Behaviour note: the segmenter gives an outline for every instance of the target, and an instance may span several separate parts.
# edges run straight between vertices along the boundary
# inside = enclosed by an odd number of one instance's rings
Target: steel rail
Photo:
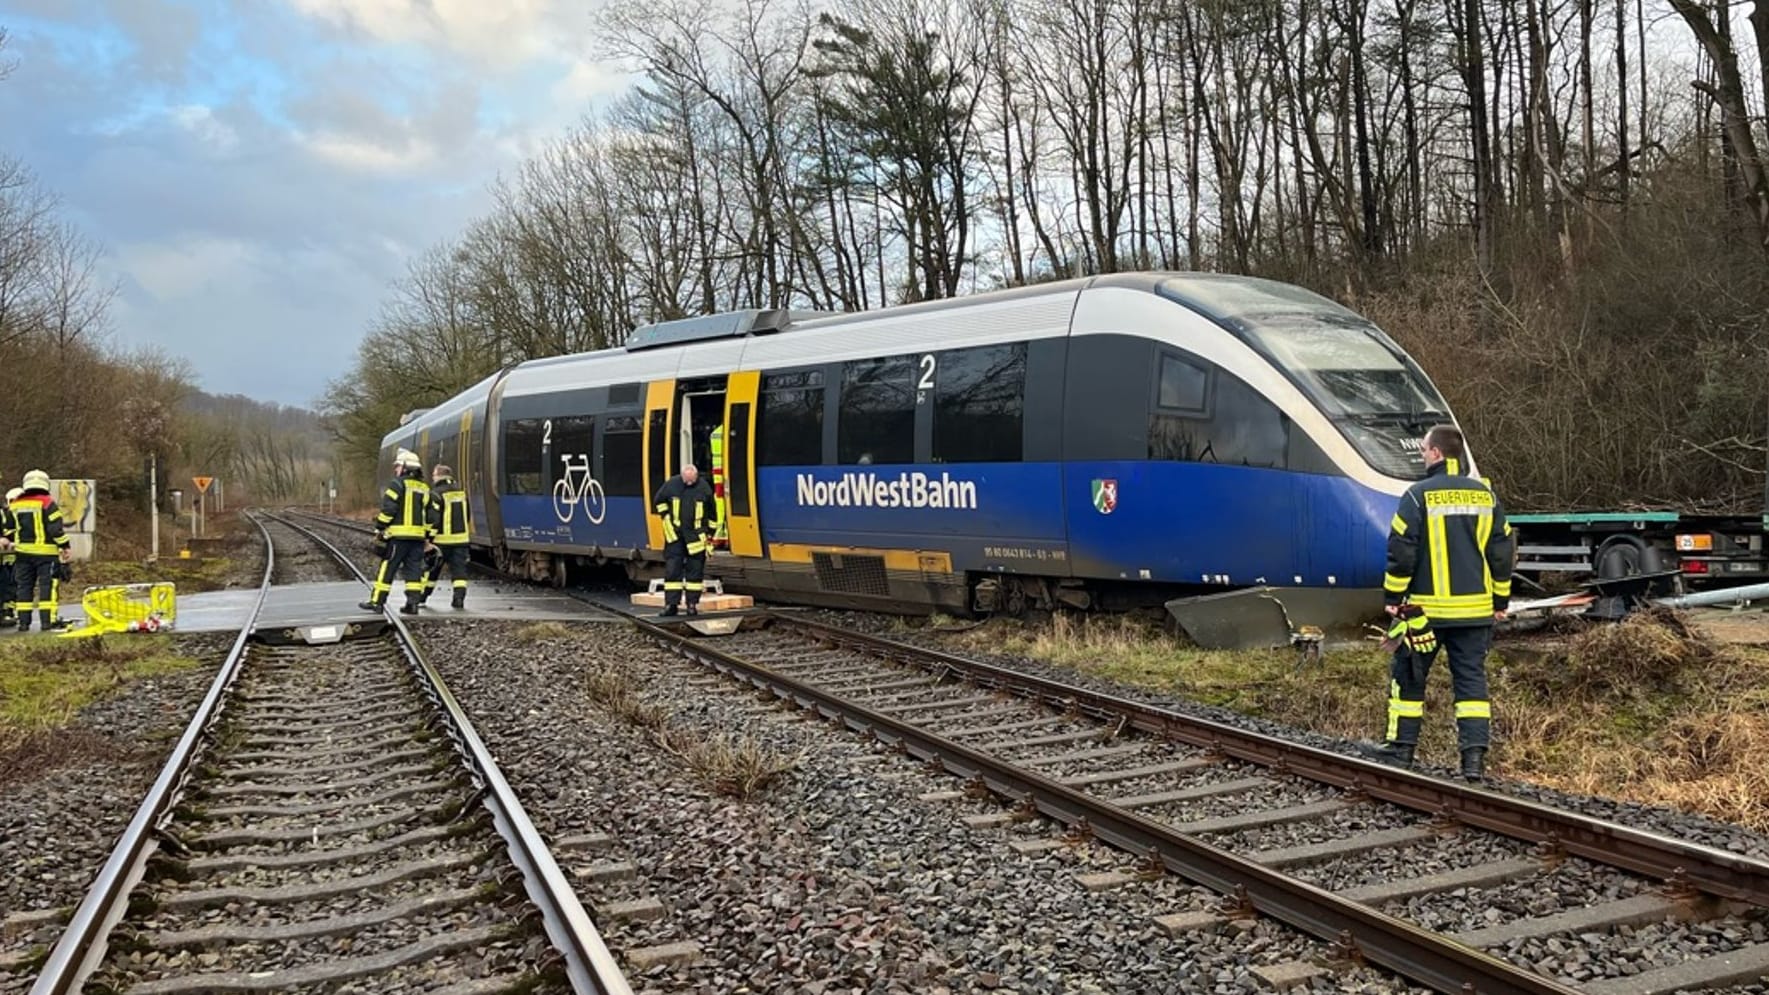
[[[1480,992],[1484,995],[1572,995],[1578,991],[1464,945],[1216,847],[1059,782],[719,650],[702,642],[634,617],[635,627],[677,654],[798,704],[965,778],[977,780],[999,795],[1018,800],[1021,806],[1087,832],[1187,880],[1199,883],[1336,946],[1347,959],[1362,959],[1444,993]]]
[[[570,884],[466,714],[442,678],[418,648],[412,633],[396,612],[385,610],[409,667],[443,714],[447,733],[471,771],[515,866],[521,873],[527,894],[540,911],[543,926],[555,949],[560,953],[573,990],[581,995],[632,995],[631,987]],[[369,582],[362,570],[334,544],[301,524],[276,515],[272,519],[300,532],[324,548],[362,582]]]
[[[774,623],[794,626],[828,641],[850,645],[915,665],[948,669],[980,684],[1079,709],[1102,719],[1126,718],[1131,727],[1247,761],[1517,839],[1542,844],[1569,854],[1751,905],[1769,907],[1769,862],[1713,847],[1339,753],[1112,695],[1018,672],[960,656],[802,618],[773,614]]]
[[[946,669],[984,686],[996,687],[1084,711],[1104,719],[1126,718],[1130,726],[1148,733],[1216,751],[1225,755],[1522,840],[1539,843],[1604,864],[1757,906],[1769,906],[1769,862],[1682,839],[1644,831],[1613,822],[1260,733],[934,650],[795,617],[773,615],[774,623],[798,628],[817,637],[920,666]]]
[[[211,728],[223,712],[227,697],[240,672],[249,638],[269,592],[274,568],[274,544],[262,521],[249,514],[264,539],[266,555],[262,579],[249,616],[209,688],[155,780],[49,956],[30,991],[31,995],[70,995],[79,991],[103,960],[111,931],[127,910],[128,897],[139,882],[158,844],[157,834],[170,815],[189,778],[193,761]]]

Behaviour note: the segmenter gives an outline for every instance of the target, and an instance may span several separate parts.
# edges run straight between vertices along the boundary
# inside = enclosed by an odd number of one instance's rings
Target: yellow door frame
[[[652,501],[657,491],[672,476],[673,436],[675,425],[676,381],[672,379],[648,382],[644,413],[641,461],[647,532],[650,549],[662,550],[665,544],[661,518],[656,513]],[[665,448],[661,479],[653,473],[652,455],[654,442],[652,414],[660,410],[665,413],[662,442]]]
[[[759,496],[757,488],[756,448],[755,444],[760,371],[738,371],[729,375],[727,382],[724,421],[726,428],[725,451],[725,474],[727,485],[726,509],[730,553],[738,556],[761,557],[763,553],[759,523]],[[749,514],[741,516],[735,514],[730,495],[732,484],[736,482],[730,471],[733,456],[740,444],[743,448],[745,477],[742,483],[749,498]],[[743,425],[734,425],[734,410],[737,405],[747,405],[747,417]]]

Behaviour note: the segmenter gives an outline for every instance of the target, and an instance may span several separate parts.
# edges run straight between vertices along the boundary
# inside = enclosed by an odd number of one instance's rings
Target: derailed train
[[[1359,611],[1378,611],[1386,532],[1400,493],[1425,472],[1416,444],[1430,424],[1451,420],[1441,395],[1415,362],[1370,321],[1315,293],[1268,280],[1197,273],[1144,273],[1104,276],[847,315],[741,311],[641,327],[624,347],[526,362],[501,370],[438,406],[412,414],[383,440],[383,471],[400,445],[453,466],[472,494],[472,546],[504,570],[560,583],[586,565],[620,563],[634,582],[661,575],[663,535],[647,499],[685,461],[710,469],[713,428],[723,426],[729,548],[711,556],[707,571],[728,589],[786,601],[909,611],[1016,611],[1029,606],[1113,607],[1255,585],[1328,594]]]

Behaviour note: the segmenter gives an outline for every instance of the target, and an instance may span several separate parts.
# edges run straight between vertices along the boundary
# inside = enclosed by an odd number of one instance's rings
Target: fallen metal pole
[[[1682,596],[1656,599],[1651,603],[1657,606],[1677,609],[1740,603],[1769,599],[1769,583],[1740,587],[1717,590]]]

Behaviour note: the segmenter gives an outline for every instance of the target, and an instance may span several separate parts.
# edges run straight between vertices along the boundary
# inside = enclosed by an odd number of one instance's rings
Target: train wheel
[[[1026,615],[1027,599],[1025,589],[1021,582],[1013,578],[1006,578],[1003,583],[1003,614],[1013,618],[1022,618]]]

